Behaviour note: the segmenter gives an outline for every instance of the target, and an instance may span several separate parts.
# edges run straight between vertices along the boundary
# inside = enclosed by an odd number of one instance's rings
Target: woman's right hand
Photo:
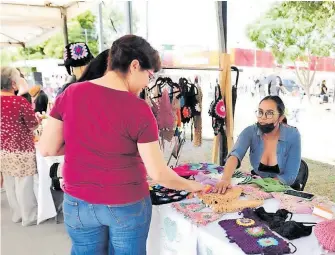
[[[231,182],[227,180],[223,179],[221,180],[216,184],[214,192],[220,193],[223,194],[228,190],[226,189],[230,189],[232,186],[231,187]]]

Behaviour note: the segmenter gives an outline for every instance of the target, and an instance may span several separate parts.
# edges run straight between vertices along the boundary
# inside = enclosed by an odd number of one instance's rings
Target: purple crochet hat
[[[64,58],[64,64],[66,68],[69,75],[71,75],[71,68],[69,67],[78,67],[87,65],[90,61],[94,58],[90,51],[90,50],[86,43],[80,42],[75,42],[69,44],[65,46],[63,60]]]

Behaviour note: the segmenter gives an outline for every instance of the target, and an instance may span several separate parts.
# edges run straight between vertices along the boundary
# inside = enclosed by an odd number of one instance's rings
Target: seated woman
[[[283,183],[287,185],[293,185],[298,175],[301,161],[301,141],[299,131],[295,128],[286,124],[286,119],[284,115],[285,109],[285,105],[279,96],[267,96],[259,103],[259,108],[256,112],[257,119],[257,123],[246,128],[240,135],[233,149],[228,156],[226,162],[222,179],[216,186],[216,190],[220,193],[224,193],[230,186],[232,176],[235,169],[239,167],[248,149],[250,148],[250,162],[254,170],[251,172],[264,178],[267,177],[277,178]]]

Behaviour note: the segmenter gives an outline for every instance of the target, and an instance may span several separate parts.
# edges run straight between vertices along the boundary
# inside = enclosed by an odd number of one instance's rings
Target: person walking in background
[[[33,176],[37,173],[36,159],[35,154],[35,148],[33,140],[33,130],[38,126],[39,121],[36,117],[31,105],[26,98],[15,95],[15,91],[19,91],[20,78],[20,74],[17,69],[9,67],[2,67],[1,70],[1,170],[4,180],[4,184],[9,205],[12,212],[12,221],[17,223],[22,221],[22,226],[28,226],[36,224],[37,214],[37,203],[33,188],[34,184]]]
[[[321,104],[324,103],[328,103],[328,94],[327,96],[328,89],[326,85],[326,81],[324,80],[323,79],[321,86],[320,98],[320,102]]]

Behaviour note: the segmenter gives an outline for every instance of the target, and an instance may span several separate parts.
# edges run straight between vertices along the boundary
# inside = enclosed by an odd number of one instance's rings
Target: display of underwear
[[[290,188],[290,187],[283,184],[278,180],[276,180],[272,178],[263,178],[259,179],[254,179],[249,183],[256,184],[260,187],[260,188],[266,192],[283,192]]]
[[[227,190],[225,194],[212,193],[206,194],[207,193],[197,195],[199,199],[209,207],[216,213],[229,213],[238,212],[245,208],[255,208],[261,206],[264,202],[261,200],[240,200],[239,198],[242,193],[242,189],[239,187],[234,187]]]
[[[312,229],[317,223],[303,222],[298,222],[291,220],[293,214],[285,209],[280,209],[274,213],[270,213],[266,212],[264,208],[260,207],[261,208],[253,209],[247,208],[242,211],[243,216],[265,224],[273,231],[285,238],[289,240],[292,240],[308,236],[312,233]]]
[[[323,207],[327,209],[331,209],[335,204],[328,199],[328,198],[316,196],[311,201],[301,198],[293,196],[278,192],[275,192],[271,193],[274,198],[280,202],[279,207],[281,209],[285,209],[293,213],[302,214],[312,214],[314,207],[315,206],[319,206]]]
[[[184,199],[188,196],[189,192],[183,191],[178,191],[170,189],[164,187],[159,185],[156,185],[151,187],[150,191],[150,195],[151,199],[153,205],[159,205],[171,203],[183,200]]]
[[[254,254],[275,255],[279,255],[293,253],[297,250],[294,246],[295,250],[291,252],[289,245],[285,240],[280,237],[276,235],[264,224],[258,221],[248,218],[241,218],[237,219],[222,220],[218,224],[226,231],[227,237],[231,243],[235,243],[242,249],[245,254]]]
[[[187,219],[188,219],[194,224],[204,226],[221,218],[223,214],[219,214],[214,212],[210,212],[202,211],[202,210],[206,209],[206,205],[200,202],[181,202],[179,203],[173,203],[172,206],[175,209],[180,213]]]

